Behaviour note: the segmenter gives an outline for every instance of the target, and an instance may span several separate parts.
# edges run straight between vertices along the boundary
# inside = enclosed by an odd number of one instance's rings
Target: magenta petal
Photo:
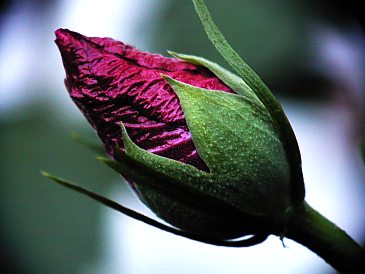
[[[228,92],[233,92],[207,69],[173,58],[167,58],[160,55],[141,52],[130,46],[109,38],[90,38],[65,29],[56,30],[56,42],[61,52],[66,73],[66,85],[71,97],[97,132],[107,151],[112,157],[117,158],[116,147],[124,147],[118,123],[123,122],[132,140],[140,147],[156,154],[188,164],[192,165],[202,170],[209,170],[200,157],[194,145],[177,96],[169,84],[159,75],[162,73],[180,81],[199,87],[213,89]]]

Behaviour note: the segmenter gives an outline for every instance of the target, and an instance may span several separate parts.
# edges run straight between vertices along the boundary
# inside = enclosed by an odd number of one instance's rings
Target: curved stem
[[[352,239],[349,235],[312,208],[305,202],[294,211],[294,213],[292,218],[288,225],[286,237],[290,238],[299,243],[307,247],[321,257],[341,273],[365,273],[365,250]]]

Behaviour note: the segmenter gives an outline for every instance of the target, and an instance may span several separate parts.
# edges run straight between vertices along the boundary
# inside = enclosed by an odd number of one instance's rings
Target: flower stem
[[[341,273],[365,273],[365,250],[358,244],[345,232],[312,208],[305,202],[300,206],[298,207],[288,225],[286,237],[290,238],[295,241],[305,246],[314,252]]]

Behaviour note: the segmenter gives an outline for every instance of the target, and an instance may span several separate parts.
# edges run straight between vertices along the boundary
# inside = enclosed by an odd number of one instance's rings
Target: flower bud
[[[281,223],[290,206],[290,169],[284,148],[269,112],[248,85],[240,78],[217,65],[200,57],[171,53],[176,58],[168,58],[158,55],[141,52],[130,46],[108,38],[91,38],[60,28],[56,33],[56,42],[61,52],[66,73],[66,86],[72,99],[96,131],[109,155],[117,161],[108,163],[125,177],[144,203],[161,218],[179,228],[200,235],[222,239],[229,239],[270,230]]]

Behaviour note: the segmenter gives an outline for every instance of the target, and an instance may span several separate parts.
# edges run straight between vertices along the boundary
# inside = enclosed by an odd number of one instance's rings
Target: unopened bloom
[[[143,200],[158,216],[177,227],[198,234],[225,239],[254,233],[257,223],[261,230],[270,221],[279,222],[290,205],[290,172],[284,148],[273,125],[272,118],[260,101],[243,80],[211,62],[199,57],[174,54],[176,58],[169,58],[139,51],[129,45],[107,38],[91,38],[60,28],[56,33],[56,42],[61,52],[66,74],[66,86],[72,99],[96,131],[108,154],[124,166],[122,173]],[[172,187],[186,185],[234,207],[247,214],[247,219],[238,219],[209,212],[200,208],[199,201],[184,203],[143,183],[149,180],[171,183]]]
[[[130,46],[108,38],[90,38],[68,30],[60,29],[56,31],[56,42],[61,52],[67,77],[65,83],[71,97],[97,132],[109,155],[117,157],[115,152],[116,146],[123,147],[120,127],[118,123],[123,122],[132,140],[139,146],[155,154],[193,165],[199,169],[206,170],[207,168],[195,148],[180,105],[178,97],[169,84],[160,75],[165,74],[179,81],[199,87],[230,92],[234,92],[224,84],[208,70],[202,66],[198,66],[176,59],[168,58],[158,55],[141,52]]]

